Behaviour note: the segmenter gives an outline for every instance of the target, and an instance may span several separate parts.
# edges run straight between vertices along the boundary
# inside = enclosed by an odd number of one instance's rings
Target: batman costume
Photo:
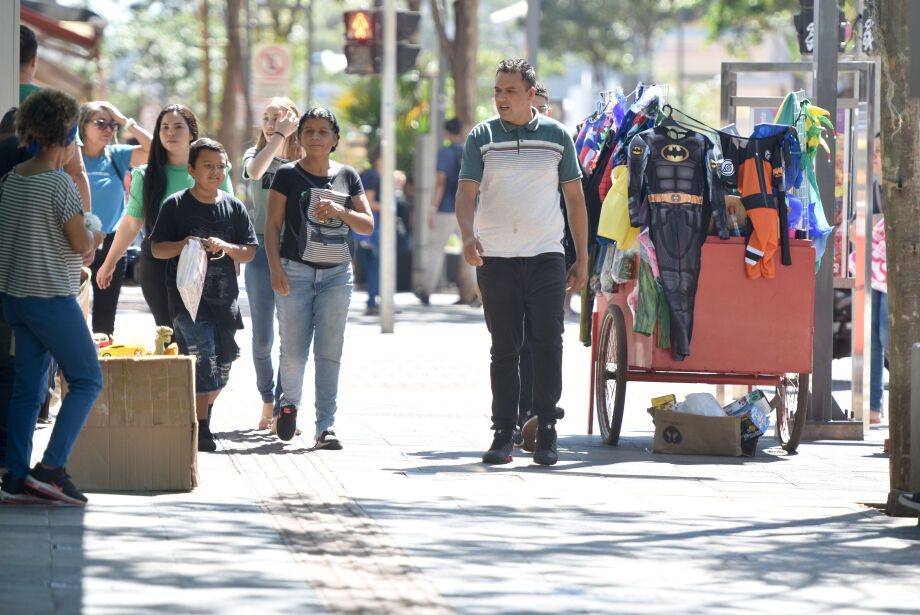
[[[756,138],[747,138],[719,132],[723,156],[720,170],[723,183],[738,190],[749,221],[745,234],[747,238],[744,266],[748,279],[766,278],[771,279],[775,277],[775,253],[778,245],[781,251],[782,264],[789,266],[791,262],[788,233],[786,194],[784,168],[789,157],[787,133],[795,129],[783,126],[781,131],[771,136]],[[773,198],[774,188],[778,198]]]
[[[687,129],[659,126],[636,135],[630,142],[628,160],[629,186],[628,203],[631,225],[638,227],[647,224],[656,252],[662,287],[671,313],[671,340],[674,360],[682,360],[688,356],[693,324],[693,311],[700,267],[701,248],[706,236],[710,218],[714,214],[720,238],[729,239],[723,191],[718,178],[712,142],[702,135]],[[647,196],[647,215],[642,206]]]

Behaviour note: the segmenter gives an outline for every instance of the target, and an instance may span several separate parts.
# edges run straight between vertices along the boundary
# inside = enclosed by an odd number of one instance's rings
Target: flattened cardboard
[[[189,490],[197,486],[197,421],[195,407],[194,358],[185,356],[152,356],[148,357],[116,357],[99,359],[103,374],[104,386],[71,453],[67,468],[75,483],[85,490],[139,491],[144,490]]]
[[[653,452],[658,453],[738,456],[743,454],[741,443],[741,416],[711,417],[665,410],[654,409],[652,413],[655,429]]]

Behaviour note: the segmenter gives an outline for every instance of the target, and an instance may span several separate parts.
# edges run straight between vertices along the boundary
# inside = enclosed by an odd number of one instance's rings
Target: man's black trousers
[[[562,383],[562,336],[564,324],[563,308],[566,278],[564,256],[560,253],[546,253],[531,257],[485,257],[477,272],[486,323],[492,339],[491,355],[492,419],[494,429],[511,430],[516,425],[520,392],[519,355],[523,340],[525,315],[529,323],[528,332],[533,364],[533,410],[543,424],[555,424],[555,409],[561,395]]]

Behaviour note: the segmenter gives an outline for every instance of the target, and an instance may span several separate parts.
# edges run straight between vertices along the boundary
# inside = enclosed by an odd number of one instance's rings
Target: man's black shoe
[[[280,413],[276,422],[277,434],[279,438],[284,441],[288,441],[292,439],[296,433],[296,424],[297,408],[292,404],[286,404],[281,406]]]
[[[506,430],[496,430],[494,438],[489,450],[482,455],[482,462],[488,464],[504,464],[512,461],[512,453],[513,445],[512,436],[510,432]]]
[[[541,465],[553,465],[558,461],[557,446],[557,436],[554,423],[546,425],[540,424],[537,430],[536,448],[533,457],[534,462]]]

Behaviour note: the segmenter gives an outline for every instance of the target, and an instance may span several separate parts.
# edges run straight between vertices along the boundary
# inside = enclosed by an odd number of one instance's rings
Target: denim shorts
[[[180,353],[197,357],[196,366],[196,396],[221,391],[227,384],[232,361],[236,358],[234,349],[226,348],[225,336],[215,329],[213,324],[203,320],[193,321],[187,312],[182,312],[175,317],[173,326]]]

